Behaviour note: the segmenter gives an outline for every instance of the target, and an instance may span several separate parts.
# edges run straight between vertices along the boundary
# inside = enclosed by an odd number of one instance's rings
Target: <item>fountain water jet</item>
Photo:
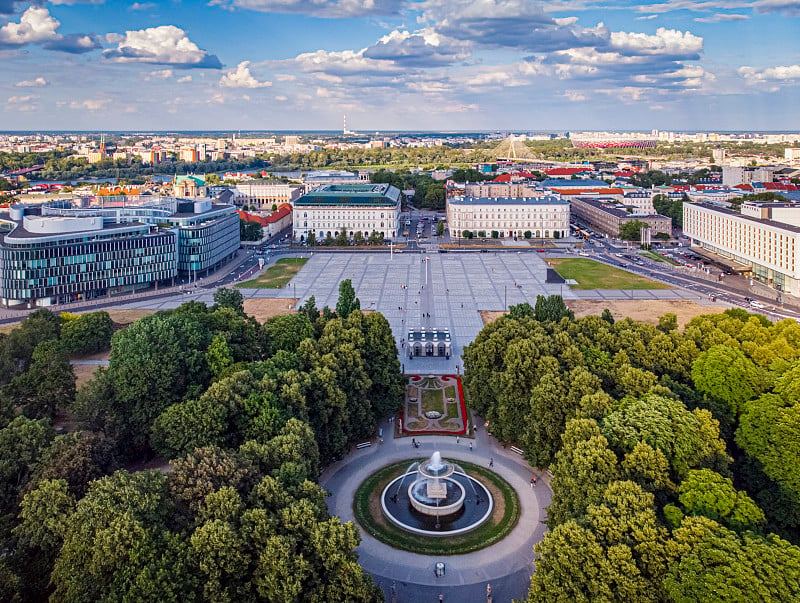
[[[428,461],[412,463],[404,474],[396,478],[385,487],[381,497],[381,504],[385,515],[394,523],[404,529],[415,533],[438,536],[460,534],[476,528],[492,515],[493,501],[488,490],[478,481],[467,475],[461,467],[442,459],[440,451],[435,451]],[[408,477],[414,477],[414,481],[404,491],[403,484]],[[481,506],[482,499],[490,504]],[[471,490],[473,496],[468,496],[467,489]]]

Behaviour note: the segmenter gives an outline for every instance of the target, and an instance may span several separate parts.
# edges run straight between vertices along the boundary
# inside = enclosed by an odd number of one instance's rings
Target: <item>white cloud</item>
[[[221,77],[219,85],[223,87],[238,88],[258,88],[271,86],[273,82],[265,81],[258,81],[251,73],[249,67],[251,61],[243,61],[234,69],[230,70]]]
[[[87,99],[82,101],[72,101],[69,106],[71,109],[92,111],[93,112],[102,110],[112,102],[111,99]]]
[[[117,49],[109,49],[103,52],[103,56],[116,62],[138,62],[169,65],[176,67],[193,68],[221,68],[221,64],[218,58],[201,49],[189,39],[185,31],[172,25],[163,25],[142,30],[128,30],[123,37],[118,34],[110,34],[106,36],[107,41],[118,44]]]
[[[582,92],[574,90],[569,90],[564,92],[563,96],[572,102],[578,102],[582,101],[587,100],[588,97]]]
[[[270,13],[292,13],[305,14],[318,17],[333,18],[362,17],[372,15],[389,15],[398,14],[404,3],[403,0],[211,0],[208,5],[214,5],[231,10],[242,9]]]
[[[379,39],[375,44],[367,48],[363,53],[365,57],[380,60],[386,60],[412,67],[425,67],[449,64],[469,58],[471,51],[470,43],[439,34],[433,28],[427,28],[413,33],[407,31],[395,30]]]
[[[40,76],[32,80],[24,80],[19,82],[14,85],[17,87],[43,87],[49,85],[49,82],[44,78]]]
[[[22,15],[19,23],[10,22],[0,28],[0,44],[17,45],[46,42],[59,39],[59,35],[56,31],[60,24],[58,20],[52,17],[46,8],[29,7]]]
[[[749,15],[724,13],[717,13],[709,17],[699,17],[694,19],[695,22],[706,23],[727,22],[731,22],[747,20],[751,17],[747,16]]]
[[[317,73],[314,77],[320,80],[332,83],[340,83],[343,81],[341,77],[325,73]]]
[[[21,96],[12,96],[7,99],[5,108],[12,111],[25,112],[36,111],[39,107],[35,102],[39,97],[36,95],[23,95]]]
[[[703,48],[703,38],[694,35],[688,31],[684,32],[663,28],[658,28],[655,35],[650,35],[642,33],[626,32],[611,32],[611,47],[616,51],[626,55],[662,55],[686,59],[697,59]]]
[[[275,77],[276,80],[281,82],[288,81],[292,81],[296,80],[296,76],[295,75],[287,74],[276,74]]]
[[[145,3],[134,2],[129,8],[129,10],[134,11],[145,11],[153,9],[158,5],[152,2],[143,2]]]
[[[146,75],[145,78],[146,80],[157,79],[170,79],[173,75],[173,70],[169,69],[159,70],[153,71]]]
[[[459,40],[471,41],[489,47],[499,47],[512,48],[534,52],[546,52],[584,46],[605,46],[608,41],[609,30],[601,23],[592,29],[576,26],[576,20],[570,17],[554,19],[547,14],[539,0],[426,0],[420,4],[423,10],[422,21],[430,24],[440,33]]]
[[[340,76],[373,74],[371,75],[400,73],[405,71],[390,61],[386,61],[371,59],[364,56],[365,49],[358,51],[347,50],[341,51],[331,51],[319,50],[314,52],[302,53],[293,59],[277,62],[281,65],[287,65],[305,72],[314,73],[326,73]]]
[[[331,91],[325,88],[319,87],[317,87],[316,92],[316,96],[322,98],[330,98],[332,95]]]
[[[776,86],[779,84],[792,84],[800,82],[800,65],[787,65],[762,68],[758,68],[749,66],[743,66],[738,69],[738,73],[751,85],[772,84]]]
[[[187,75],[175,80],[179,83],[186,83],[191,82],[193,78],[192,77],[191,75]]]
[[[288,101],[288,97],[287,97],[283,95],[279,95],[274,97],[275,100],[280,102],[284,102]]]

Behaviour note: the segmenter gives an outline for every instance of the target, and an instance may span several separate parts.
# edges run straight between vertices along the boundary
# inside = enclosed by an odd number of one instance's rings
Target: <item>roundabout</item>
[[[330,494],[328,502],[329,512],[345,521],[355,521],[363,539],[357,549],[360,564],[384,590],[387,601],[434,601],[443,593],[446,600],[480,600],[485,597],[487,583],[491,583],[495,602],[526,598],[533,569],[533,545],[543,539],[545,510],[550,501],[550,489],[540,474],[536,489],[529,484],[534,472],[520,456],[502,448],[483,430],[479,430],[470,451],[470,440],[440,435],[418,437],[419,450],[406,439],[388,439],[385,443],[354,451],[342,460],[327,468],[320,483]],[[411,497],[412,485],[418,478],[410,464],[432,463],[436,451],[453,470],[447,477],[458,476],[460,467],[490,492],[494,501],[493,513],[467,532],[445,536],[416,533],[396,524],[408,524],[406,513],[415,513],[424,525],[436,516],[417,512],[407,499],[408,507],[400,502],[401,492]],[[463,482],[464,501],[481,495],[478,487],[474,493],[468,482]],[[384,504],[388,510],[399,505],[407,510],[391,519],[383,512]],[[510,504],[504,492],[505,486],[514,495]],[[461,498],[460,488],[455,487],[456,501]],[[428,486],[419,486],[427,499]],[[396,493],[399,499],[397,505],[390,500]],[[383,430],[391,430],[391,423],[384,423]],[[445,571],[438,571],[439,564],[444,564]],[[365,484],[369,492],[359,491]]]

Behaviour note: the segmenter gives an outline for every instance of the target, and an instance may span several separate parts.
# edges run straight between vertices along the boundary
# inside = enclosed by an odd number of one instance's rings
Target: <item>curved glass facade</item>
[[[102,232],[80,239],[57,241],[40,241],[33,237],[10,242],[10,236],[0,246],[0,295],[6,303],[30,302],[40,300],[46,303],[62,303],[116,294],[148,287],[155,283],[172,279],[175,275],[177,259],[176,234],[167,230],[150,234],[148,226],[142,225],[138,232]]]

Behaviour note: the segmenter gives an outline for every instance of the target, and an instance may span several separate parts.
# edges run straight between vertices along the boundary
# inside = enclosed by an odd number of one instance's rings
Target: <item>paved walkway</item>
[[[533,545],[542,539],[545,531],[545,508],[549,505],[551,494],[546,476],[534,471],[519,455],[503,448],[479,426],[475,439],[473,452],[469,450],[470,439],[461,438],[459,445],[452,436],[418,436],[421,447],[413,450],[410,438],[386,438],[383,444],[375,443],[369,448],[354,451],[341,461],[327,468],[321,478],[321,485],[332,493],[328,502],[329,512],[345,521],[354,520],[352,503],[355,491],[365,478],[386,465],[407,459],[409,463],[431,455],[436,450],[441,450],[443,457],[487,466],[491,457],[494,461],[494,470],[514,487],[520,498],[521,513],[518,525],[503,541],[480,551],[458,556],[436,556],[420,555],[391,548],[362,531],[362,542],[358,549],[359,563],[383,587],[387,602],[393,600],[391,586],[395,585],[395,602],[438,601],[438,595],[443,593],[445,601],[485,601],[487,583],[491,583],[494,601],[498,603],[526,597],[533,568]],[[434,564],[439,561],[446,563],[446,575],[440,578],[434,577]],[[386,422],[382,426],[385,434],[392,434],[394,424]],[[530,489],[530,477],[535,474],[538,481],[536,488]]]

